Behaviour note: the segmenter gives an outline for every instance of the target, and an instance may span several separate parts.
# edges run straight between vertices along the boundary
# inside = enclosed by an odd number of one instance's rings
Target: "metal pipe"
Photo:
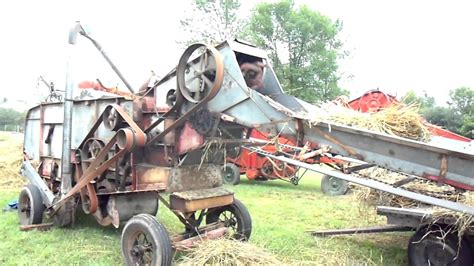
[[[96,40],[91,37],[84,31],[84,30],[79,33],[91,41],[94,45],[99,51],[117,75],[125,85],[129,91],[130,91],[133,95],[134,91],[131,86],[125,78],[121,73],[116,66],[111,60],[105,52],[102,47]]]
[[[72,176],[71,153],[71,141],[72,125],[73,99],[73,81],[71,73],[71,65],[73,58],[73,49],[72,45],[75,45],[77,36],[78,33],[83,30],[78,21],[76,24],[70,31],[69,34],[69,44],[70,44],[66,67],[66,76],[65,99],[63,106],[64,108],[63,133],[62,160],[61,158],[61,192],[63,195],[67,194],[72,187]]]
[[[324,237],[337,235],[358,234],[376,233],[391,232],[395,232],[414,231],[416,228],[400,225],[385,225],[381,226],[376,226],[357,228],[341,229],[329,230],[325,230],[311,231],[311,235],[320,237]]]

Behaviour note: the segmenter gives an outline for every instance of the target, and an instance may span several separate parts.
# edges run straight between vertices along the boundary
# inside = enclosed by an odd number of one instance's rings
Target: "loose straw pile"
[[[22,149],[22,136],[17,134],[13,135],[13,133],[2,132],[0,135],[0,188],[14,188],[21,187],[24,183],[23,179],[19,173],[21,166],[22,158],[23,154]]]
[[[446,221],[451,221],[452,227],[461,235],[468,230],[474,229],[474,216],[438,207],[430,207],[420,202],[396,195],[373,189],[365,187],[355,186],[355,193],[358,199],[371,206],[375,206],[379,205],[403,208],[415,208],[419,207],[424,208],[431,208],[432,224],[441,220]],[[473,206],[474,204],[474,192],[470,191],[461,192],[457,190],[453,187],[445,184],[439,184],[433,181],[418,178],[402,186],[402,188],[438,198]],[[392,184],[408,177],[382,168],[374,168],[372,169],[366,169],[359,172],[361,175],[368,176],[379,181]]]
[[[192,249],[183,257],[178,262],[179,264],[190,265],[280,265],[281,263],[274,255],[269,253],[261,248],[253,245],[249,243],[225,238],[214,240],[202,241],[198,246]]]
[[[418,178],[400,187],[409,190],[419,192],[425,195],[429,195],[434,197],[467,204],[474,203],[474,194],[471,192],[466,192],[462,193],[456,190],[455,188],[448,185],[438,184],[435,182],[419,178]],[[411,199],[364,187],[356,187],[356,193],[358,198],[371,205],[381,205],[406,208],[411,207],[418,207],[422,206],[420,202]],[[375,167],[359,171],[360,174],[385,183],[393,184],[408,177],[408,176],[399,174],[395,172],[380,168]]]
[[[317,121],[324,121],[373,131],[420,141],[427,142],[430,140],[431,136],[429,129],[425,125],[424,120],[419,113],[419,109],[417,105],[413,104],[409,105],[393,104],[376,112],[363,113],[334,103],[326,103],[320,106],[321,111],[313,118]]]

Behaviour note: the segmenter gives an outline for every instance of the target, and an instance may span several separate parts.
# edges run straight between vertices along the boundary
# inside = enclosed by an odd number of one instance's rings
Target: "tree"
[[[427,121],[431,123],[442,127],[448,130],[456,133],[461,134],[461,128],[463,124],[463,117],[459,116],[452,108],[443,107],[439,106],[436,106],[431,108],[425,109],[425,112],[423,114]]]
[[[473,138],[472,133],[474,129],[474,91],[467,87],[461,87],[456,89],[449,92],[451,100],[447,102],[456,113],[458,115],[462,117],[463,121],[462,125],[459,130],[463,135]]]
[[[9,108],[4,108],[0,107],[0,130],[5,130],[3,129],[11,130],[15,129],[18,126],[22,127],[24,123],[25,113],[21,113],[13,109]]]
[[[427,94],[425,90],[423,93],[425,94],[422,96],[418,96],[415,92],[414,90],[410,90],[402,97],[401,101],[406,104],[408,105],[413,104],[418,104],[420,108],[420,112],[423,114],[427,111],[435,107],[435,98]]]
[[[342,28],[342,24],[338,21],[333,22],[327,17],[305,6],[296,7],[292,0],[282,0],[275,3],[261,3],[256,6],[251,16],[246,29],[246,35],[259,46],[271,51],[269,56],[277,75],[286,91],[291,94],[310,102],[314,102],[332,99],[339,95],[349,93],[338,87],[337,83],[339,79],[337,59],[342,56],[342,43],[338,38],[338,34]]]
[[[474,91],[467,87],[461,87],[456,89],[449,92],[449,95],[451,99],[448,103],[453,109],[455,109],[458,114],[463,115],[474,115]]]
[[[474,116],[472,115],[468,116],[465,116],[463,120],[463,125],[462,125],[460,130],[463,135],[472,138],[474,138]]]
[[[190,35],[191,39],[185,42],[188,44],[191,42],[202,42],[210,44],[216,44],[228,39],[234,38],[236,36],[241,32],[242,26],[245,24],[242,19],[238,16],[241,4],[239,0],[194,0],[192,3],[191,13],[186,15],[184,19],[180,20],[182,29]]]
[[[420,111],[430,123],[440,126],[454,132],[469,137],[473,137],[472,132],[474,129],[474,91],[467,87],[462,87],[449,91],[450,100],[448,101],[449,107],[436,106],[433,97],[428,96],[425,91],[424,96],[419,96],[412,90],[408,91],[406,95],[402,98],[402,102],[409,104],[416,103],[420,105]]]

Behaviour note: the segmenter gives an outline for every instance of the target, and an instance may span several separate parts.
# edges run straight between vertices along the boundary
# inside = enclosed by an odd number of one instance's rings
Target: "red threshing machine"
[[[227,156],[227,161],[224,167],[224,183],[235,185],[240,182],[240,175],[245,174],[249,180],[272,180],[276,179],[287,180],[296,185],[305,173],[299,174],[297,168],[283,162],[269,158],[257,153],[245,149],[241,151],[239,150],[232,155]],[[401,104],[394,96],[385,93],[379,90],[370,90],[359,97],[348,102],[340,103],[350,108],[362,112],[376,112],[393,104]],[[447,139],[453,144],[464,145],[471,142],[472,140],[463,136],[454,133],[427,122],[425,123],[434,137],[434,141],[441,141]],[[348,185],[345,181],[329,176],[324,175],[321,181],[321,188],[323,192],[328,195],[341,195],[346,193],[348,189]],[[250,131],[250,138],[266,141],[270,139],[268,135],[255,129]],[[323,163],[332,166],[339,164],[338,159],[321,158],[313,163]],[[282,137],[278,137],[278,143],[292,146],[296,145],[288,139]],[[262,148],[267,152],[276,153],[277,151],[274,145],[270,145]]]
[[[460,189],[474,190],[474,154],[450,146],[434,145],[329,123],[312,121],[309,112],[311,105],[283,93],[281,86],[263,51],[253,46],[235,41],[226,41],[215,47],[195,43],[185,50],[175,69],[158,81],[152,83],[139,93],[135,93],[95,40],[78,24],[70,30],[70,43],[74,45],[78,34],[92,41],[131,92],[127,95],[105,94],[92,99],[72,100],[72,80],[67,76],[65,102],[43,103],[29,110],[26,118],[22,174],[31,182],[20,191],[18,212],[21,224],[28,226],[42,223],[44,214],[52,219],[58,227],[73,225],[77,206],[103,226],[123,226],[121,241],[122,254],[127,265],[171,265],[174,250],[192,246],[201,239],[212,239],[226,235],[243,240],[249,239],[252,229],[252,221],[246,206],[234,197],[234,193],[224,188],[222,167],[226,155],[240,147],[294,167],[280,168],[282,175],[299,167],[343,180],[474,216],[474,207],[406,190],[402,187],[366,179],[336,170],[315,167],[314,162],[324,162],[325,158],[335,158],[339,161],[360,163],[352,171],[378,166],[451,185]],[[183,225],[183,232],[172,237],[156,217],[159,202],[171,211]],[[294,146],[275,142],[275,154],[259,147],[270,143],[251,139],[248,132],[255,128],[272,136],[280,136],[291,141]],[[442,247],[442,242],[427,242],[422,240],[408,244],[415,252],[410,257],[423,258],[431,256],[425,247]],[[265,67],[261,74],[261,87],[249,82],[240,67],[245,64]],[[464,248],[458,255],[450,249],[440,250],[448,260],[472,259],[472,250]]]

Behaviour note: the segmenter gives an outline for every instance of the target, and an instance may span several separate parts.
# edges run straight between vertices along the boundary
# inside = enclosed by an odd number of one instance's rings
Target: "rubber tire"
[[[38,187],[32,184],[24,186],[19,195],[18,204],[18,213],[21,226],[22,225],[27,225],[38,224],[42,223],[44,210],[45,210],[45,205],[44,207],[42,196]],[[26,196],[29,200],[30,208],[30,213],[29,215],[23,212],[22,203]]]
[[[246,241],[250,238],[252,230],[252,220],[250,214],[244,204],[235,198],[232,204],[220,207],[214,208],[209,210],[208,214],[206,216],[206,223],[208,224],[213,223],[219,221],[219,217],[223,212],[228,211],[234,214],[237,220],[237,233],[231,237],[237,240]]]
[[[348,182],[344,180],[334,177],[326,175],[325,174],[321,180],[321,189],[324,195],[335,196],[344,195],[347,193],[348,189]],[[338,184],[335,188],[334,184]],[[338,183],[333,183],[336,182]]]
[[[166,266],[171,265],[173,256],[172,243],[170,239],[169,234],[165,227],[153,216],[149,214],[139,214],[131,218],[126,224],[122,232],[121,239],[121,243],[122,255],[124,258],[125,265],[137,265],[137,263],[133,261],[130,252],[133,244],[131,241],[127,241],[128,238],[133,238],[135,233],[142,232],[146,234],[147,238],[151,236],[151,241],[155,249],[153,253],[153,263],[150,265],[159,265]]]
[[[444,239],[444,247],[443,244],[443,240],[438,239],[441,235],[439,231],[434,231],[426,236],[427,231],[428,232],[426,228],[419,229],[410,239],[407,248],[409,265],[413,266],[442,265],[460,266],[463,265],[474,265],[474,257],[472,253],[473,251],[468,241],[464,237],[461,241],[461,246],[458,253],[458,249],[459,239],[456,232],[448,234]],[[443,263],[442,264],[438,263],[428,262],[426,251],[428,250],[432,252],[433,248],[439,251],[442,257],[452,256],[457,258],[455,260],[447,264]],[[451,254],[447,253],[451,251]]]
[[[240,183],[240,168],[236,165],[232,163],[226,163],[223,167],[223,183],[225,184],[236,185]]]

